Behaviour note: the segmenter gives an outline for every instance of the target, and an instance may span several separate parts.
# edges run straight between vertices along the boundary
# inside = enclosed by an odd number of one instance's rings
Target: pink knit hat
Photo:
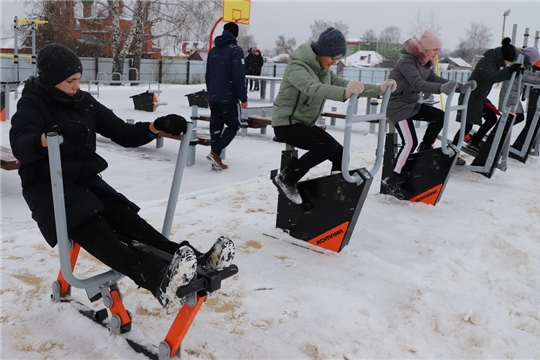
[[[422,46],[424,50],[428,50],[441,49],[442,45],[440,38],[436,35],[434,31],[430,29],[427,29],[422,35],[419,40],[420,45]]]

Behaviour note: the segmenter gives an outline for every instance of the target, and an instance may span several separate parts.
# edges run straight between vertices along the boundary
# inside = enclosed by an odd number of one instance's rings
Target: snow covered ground
[[[212,172],[206,158],[209,147],[197,146],[196,164],[185,169],[171,235],[174,242],[186,239],[205,251],[219,235],[228,235],[236,242],[239,274],[222,283],[222,289],[206,301],[184,341],[181,352],[183,359],[322,359],[399,358],[403,359],[452,358],[539,358],[540,351],[540,160],[531,156],[526,165],[510,159],[507,172],[497,170],[490,180],[476,173],[455,171],[449,180],[441,201],[435,206],[405,202],[379,193],[380,173],[376,174],[349,245],[340,253],[320,253],[290,244],[294,241],[275,228],[278,193],[268,177],[271,170],[278,168],[283,145],[273,142],[271,128],[265,136],[250,128],[246,137],[238,136],[227,150],[225,161],[231,168],[221,173]],[[54,303],[50,300],[51,284],[56,278],[59,265],[56,249],[50,249],[41,236],[20,193],[20,182],[16,172],[1,170],[2,222],[1,359],[143,359],[119,337],[80,315],[71,305]],[[164,148],[156,149],[154,142],[128,152],[106,139],[98,139],[98,151],[110,164],[102,177],[142,208],[141,215],[158,229],[162,227],[179,142],[166,139]],[[172,112],[190,116],[186,94],[201,90],[205,85],[163,85],[159,100],[169,102],[152,113],[135,111],[129,96],[146,91],[146,87],[102,87],[99,99],[121,117],[145,122]],[[151,294],[135,286],[128,278],[120,281],[126,307],[135,315],[131,336],[158,344],[164,337],[174,317],[165,315]],[[354,126],[350,166],[372,168],[377,136],[368,134],[368,124]],[[103,266],[83,252],[75,273],[83,276],[103,270]],[[311,177],[327,174],[331,166],[325,162],[307,174]],[[343,122],[327,129],[338,139],[343,140]],[[1,123],[3,145],[7,143],[10,120]],[[265,104],[256,93],[250,93],[251,106]],[[74,297],[88,304],[83,290],[73,290]],[[344,110],[346,105],[328,102],[326,106]],[[498,92],[496,88],[489,97],[496,103]],[[277,234],[282,240],[266,237],[263,233]],[[198,127],[207,129],[209,124],[201,121]],[[11,97],[12,114],[17,102]],[[458,128],[452,121],[451,135]]]

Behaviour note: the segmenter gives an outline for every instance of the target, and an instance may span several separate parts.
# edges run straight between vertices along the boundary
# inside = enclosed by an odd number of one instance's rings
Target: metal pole
[[[192,139],[192,132],[194,126],[192,122],[188,122],[187,129],[180,142],[180,146],[176,164],[166,211],[162,233],[165,237],[169,238],[172,226],[172,224],[180,187],[184,169],[186,164],[190,143]]]

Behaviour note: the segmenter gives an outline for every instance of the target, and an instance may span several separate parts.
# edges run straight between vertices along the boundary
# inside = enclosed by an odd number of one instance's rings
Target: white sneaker
[[[158,300],[168,315],[178,312],[184,304],[185,300],[184,298],[179,298],[176,294],[178,288],[187,284],[195,277],[197,268],[197,260],[193,249],[188,246],[183,246],[176,251],[172,260],[168,267],[158,291]]]
[[[199,265],[212,272],[220,271],[227,267],[231,265],[235,255],[235,246],[231,239],[225,236],[220,236],[216,241],[210,250],[206,253],[201,256],[198,260]]]
[[[280,173],[273,178],[272,181],[276,187],[277,187],[281,194],[288,198],[292,202],[296,204],[302,204],[303,200],[298,190],[295,185],[290,185],[286,184],[283,180],[283,175],[281,171]]]

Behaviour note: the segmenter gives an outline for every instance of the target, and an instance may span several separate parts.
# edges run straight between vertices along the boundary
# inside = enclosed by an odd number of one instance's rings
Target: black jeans
[[[147,250],[138,248],[129,243],[129,239],[136,240],[173,255],[176,250],[187,243],[178,244],[169,240],[140,217],[132,208],[116,199],[105,195],[97,194],[103,204],[105,210],[94,217],[77,229],[69,234],[70,238],[77,243],[90,254],[111,268],[130,278],[138,285],[154,293],[161,282],[165,270],[168,265],[166,261]]]
[[[343,149],[342,145],[324,130],[315,125],[311,127],[301,124],[294,124],[286,126],[278,126],[273,128],[276,137],[278,141],[289,144],[298,148],[308,151],[295,162],[295,169],[289,169],[292,177],[293,178],[285,180],[289,183],[294,183],[301,179],[309,170],[326,160],[332,161],[332,170],[340,170],[343,153]]]

